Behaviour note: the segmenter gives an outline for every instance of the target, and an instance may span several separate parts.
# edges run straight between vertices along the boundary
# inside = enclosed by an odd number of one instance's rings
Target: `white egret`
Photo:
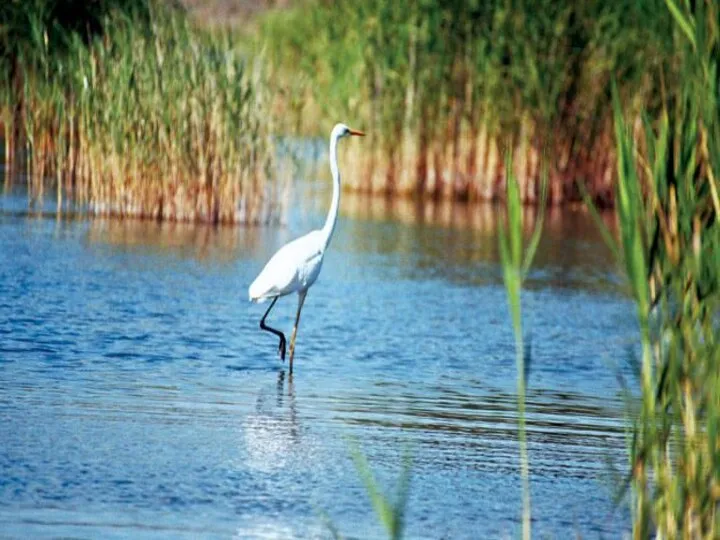
[[[301,311],[308,289],[317,279],[322,266],[324,255],[334,231],[338,215],[340,195],[340,176],[337,160],[337,145],[340,139],[351,135],[364,136],[363,132],[351,129],[342,123],[337,123],[331,132],[329,153],[330,165],[333,181],[333,193],[331,205],[323,228],[309,233],[286,244],[275,253],[249,288],[249,299],[253,302],[273,300],[260,321],[260,328],[279,336],[279,351],[282,361],[285,357],[286,339],[282,332],[265,324],[265,320],[279,298],[296,292],[298,296],[298,306],[289,348],[289,370],[292,374],[295,343]]]

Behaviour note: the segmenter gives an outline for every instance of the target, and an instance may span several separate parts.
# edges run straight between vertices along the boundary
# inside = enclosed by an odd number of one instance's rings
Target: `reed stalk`
[[[672,38],[682,58],[683,83],[679,93],[669,97],[657,113],[641,112],[642,124],[626,119],[639,117],[632,107],[623,108],[618,91],[614,92],[614,120],[616,129],[618,218],[621,237],[617,246],[610,240],[624,267],[636,306],[640,332],[640,359],[630,358],[637,371],[641,393],[639,411],[633,418],[628,485],[632,486],[633,538],[717,538],[720,531],[720,349],[718,342],[720,314],[720,209],[717,180],[720,163],[720,88],[717,83],[720,64],[720,9],[714,1],[704,0],[691,5],[665,0],[675,22]]]
[[[512,167],[513,162],[512,155],[508,153],[506,159],[506,184],[507,225],[501,223],[498,229],[498,235],[504,281],[515,341],[517,385],[518,435],[520,454],[520,467],[522,487],[522,537],[527,540],[531,539],[531,514],[530,469],[528,450],[526,424],[526,393],[531,364],[531,351],[526,346],[523,328],[521,290],[536,251],[542,230],[544,219],[544,210],[547,203],[547,179],[543,181],[538,203],[540,212],[534,225],[534,229],[527,247],[523,250],[523,216],[520,186]]]

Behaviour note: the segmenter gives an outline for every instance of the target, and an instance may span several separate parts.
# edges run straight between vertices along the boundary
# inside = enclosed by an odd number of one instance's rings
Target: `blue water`
[[[0,198],[0,537],[145,538],[329,538],[328,522],[348,538],[376,538],[384,535],[350,456],[354,444],[364,452],[384,490],[392,494],[408,453],[412,472],[407,517],[407,538],[473,538],[517,536],[521,510],[516,426],[514,345],[497,256],[493,210],[433,209],[344,198],[341,220],[319,280],[308,295],[299,332],[295,373],[291,379],[276,355],[277,339],[257,329],[264,307],[247,303],[247,287],[277,246],[323,221],[323,197],[307,212],[293,213],[287,227],[246,229],[99,220],[30,211],[21,188]],[[632,306],[623,293],[618,272],[587,216],[551,215],[525,297],[527,331],[532,347],[528,413],[533,522],[535,536],[614,538],[630,528],[627,506],[613,507],[614,481],[610,466],[625,467],[624,411],[616,376],[636,335]],[[269,319],[289,333],[297,300],[282,299]]]

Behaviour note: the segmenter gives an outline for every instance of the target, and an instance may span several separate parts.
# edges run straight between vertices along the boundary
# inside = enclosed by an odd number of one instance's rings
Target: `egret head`
[[[362,131],[354,130],[342,123],[338,123],[333,128],[331,136],[334,138],[341,138],[349,136],[362,136],[366,135]]]

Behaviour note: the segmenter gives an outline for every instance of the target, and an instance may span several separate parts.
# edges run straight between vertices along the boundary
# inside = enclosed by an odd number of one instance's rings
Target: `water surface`
[[[352,440],[364,451],[384,489],[392,492],[407,452],[413,461],[407,520],[407,538],[454,538],[515,537],[521,510],[515,410],[515,358],[495,240],[496,209],[455,206],[430,207],[345,197],[339,226],[319,279],[308,296],[299,333],[295,374],[291,379],[276,355],[276,338],[257,329],[264,307],[247,303],[247,286],[280,244],[322,223],[326,193],[312,189],[296,197],[318,201],[310,212],[293,212],[287,227],[243,229],[86,219],[30,210],[22,189],[8,191],[0,200],[0,535],[5,537],[142,538],[329,538],[328,520],[348,538],[382,538],[382,531],[349,456]],[[612,507],[613,485],[608,463],[623,467],[625,442],[623,412],[616,375],[634,338],[634,315],[609,254],[586,215],[551,213],[525,298],[532,357],[528,411],[533,521],[536,535],[616,538],[630,527],[626,507]],[[297,299],[281,299],[270,320],[290,332]]]

